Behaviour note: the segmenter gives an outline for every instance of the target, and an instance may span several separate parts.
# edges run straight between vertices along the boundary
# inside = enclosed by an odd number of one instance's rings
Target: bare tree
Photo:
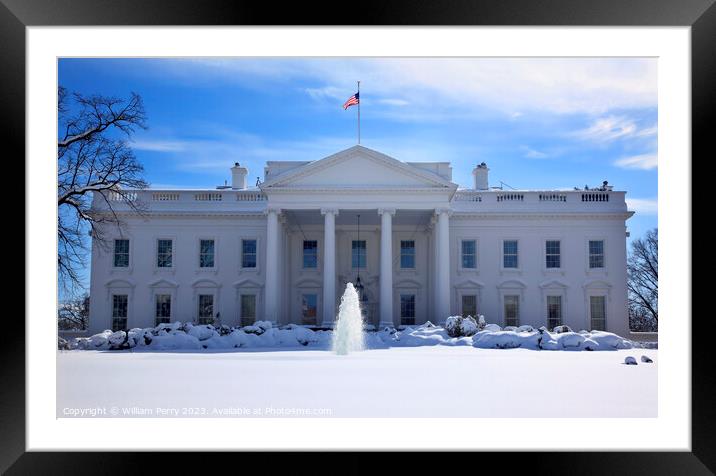
[[[631,253],[627,261],[627,267],[628,279],[627,283],[630,315],[630,319],[636,322],[646,320],[653,321],[654,327],[658,324],[658,230],[654,229],[647,232],[644,238],[636,239],[631,245]]]
[[[140,189],[149,186],[142,177],[143,169],[127,143],[136,128],[146,129],[146,116],[141,97],[133,92],[127,100],[96,95],[88,96],[77,93],[69,94],[65,88],[58,88],[58,269],[60,282],[67,291],[80,287],[80,271],[85,267],[89,233],[98,245],[107,247],[106,237],[107,225],[121,226],[121,222],[115,211],[113,198],[119,198],[135,210],[141,212],[141,206],[126,189]],[[97,194],[106,203],[106,210],[100,213],[91,208],[93,194]]]
[[[86,330],[88,325],[90,300],[88,294],[84,294],[83,296],[62,302],[58,310],[58,328],[61,330]]]

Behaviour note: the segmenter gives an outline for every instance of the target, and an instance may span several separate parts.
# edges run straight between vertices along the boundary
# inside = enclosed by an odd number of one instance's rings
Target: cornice
[[[493,219],[536,219],[551,218],[574,219],[612,219],[616,218],[625,220],[631,217],[634,212],[605,212],[601,213],[587,212],[583,213],[577,212],[542,212],[538,211],[532,212],[484,212],[480,213],[470,212],[462,212],[454,211],[451,219],[459,219],[464,220],[476,218]]]

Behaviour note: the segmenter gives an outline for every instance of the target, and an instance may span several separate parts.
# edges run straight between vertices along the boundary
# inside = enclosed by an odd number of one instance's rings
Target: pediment
[[[484,283],[480,281],[473,279],[466,279],[455,285],[455,288],[460,289],[471,289],[476,288],[480,289],[484,288]]]
[[[164,278],[161,278],[149,284],[149,287],[154,288],[164,287],[167,288],[176,288],[180,285],[174,281],[169,280]]]
[[[598,279],[592,279],[594,280],[589,280],[583,284],[583,288],[588,289],[608,289],[612,287],[610,283],[604,280]]]
[[[398,160],[374,150],[359,146],[355,146],[348,149],[290,170],[266,181],[260,187],[265,191],[288,189],[420,189],[428,188],[449,190],[456,189],[457,185],[435,173]]]
[[[251,279],[247,278],[236,281],[232,284],[236,288],[262,288],[263,284],[261,282]]]
[[[509,279],[500,282],[497,286],[498,289],[525,289],[527,286],[525,282],[521,280],[517,279]]]
[[[543,289],[548,288],[558,288],[565,289],[569,287],[568,284],[560,280],[555,279],[551,279],[543,282],[539,284],[539,287]]]

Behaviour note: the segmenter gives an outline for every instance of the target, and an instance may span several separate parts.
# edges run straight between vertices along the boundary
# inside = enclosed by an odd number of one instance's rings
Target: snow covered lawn
[[[178,350],[174,351],[98,351],[78,350],[58,352],[57,381],[57,416],[146,417],[168,416],[233,417],[269,416],[350,417],[657,417],[657,350],[640,348],[597,352],[545,351],[522,349],[485,349],[468,346],[437,346],[372,349],[340,357],[327,350],[266,348],[248,349],[236,352]],[[639,365],[624,365],[624,358],[633,355]],[[642,363],[641,355],[649,356],[654,363]]]

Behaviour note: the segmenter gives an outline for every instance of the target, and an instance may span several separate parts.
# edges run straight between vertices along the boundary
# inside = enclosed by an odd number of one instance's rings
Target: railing
[[[263,193],[254,191],[247,192],[236,192],[236,200],[239,201],[251,202],[264,201],[266,200],[266,197]]]
[[[590,192],[588,193],[582,193],[581,198],[583,202],[609,202],[609,193],[603,192]]]
[[[456,201],[475,202],[482,202],[482,196],[483,195],[470,192],[463,192],[461,193],[456,195],[455,198]]]
[[[218,192],[209,192],[205,193],[194,193],[194,201],[222,201],[223,197],[222,193]]]
[[[260,189],[240,190],[213,190],[209,189],[203,190],[168,190],[146,189],[144,190],[113,190],[103,194],[107,201],[111,201],[113,206],[118,205],[121,209],[124,205],[131,206],[135,200],[148,206],[147,211],[151,211],[152,209],[165,211],[170,210],[188,211],[195,210],[213,210],[217,211],[244,210],[257,211],[265,208],[268,198]],[[106,209],[107,205],[104,199],[97,193],[92,205],[98,209]]]
[[[136,201],[138,196],[137,192],[120,192],[112,191],[108,193],[107,197],[109,201],[120,202],[127,202]]]
[[[563,193],[539,193],[539,201],[542,202],[548,201],[551,202],[567,202],[567,195]]]
[[[153,192],[152,195],[152,201],[178,201],[180,196],[179,192]]]
[[[520,193],[498,193],[497,198],[497,202],[515,201],[519,201],[520,202],[524,201],[524,194]]]
[[[625,199],[625,191],[579,190],[564,190],[560,191],[538,190],[533,191],[469,190],[458,190],[453,199],[453,206],[456,211],[464,211],[499,212],[504,211],[515,212],[521,210],[533,212],[542,211],[578,212],[584,210],[605,212],[609,211],[622,212],[628,211]]]

